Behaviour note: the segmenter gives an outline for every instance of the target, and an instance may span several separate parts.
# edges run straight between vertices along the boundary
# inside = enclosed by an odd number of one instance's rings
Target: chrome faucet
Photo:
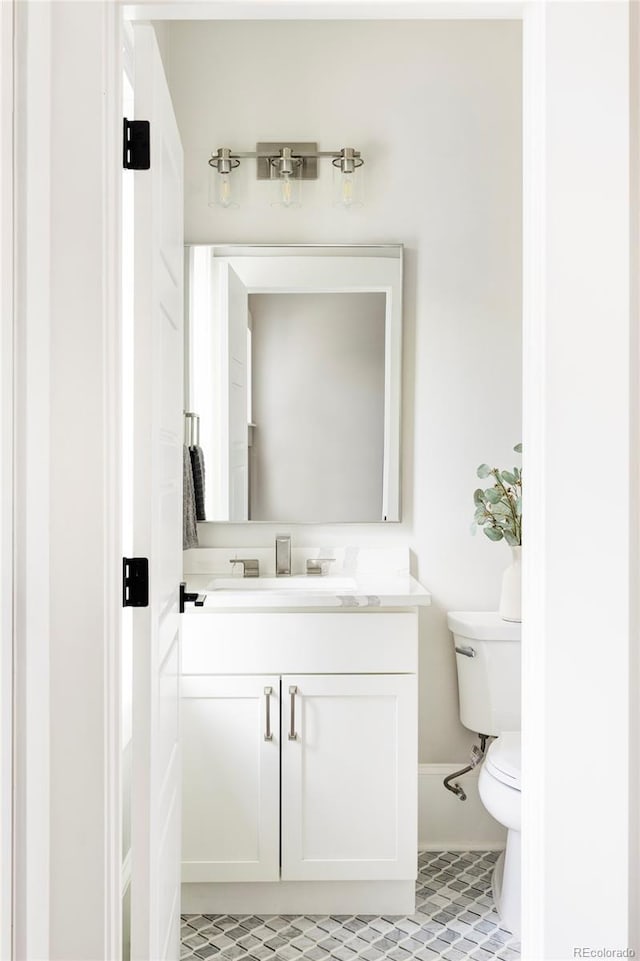
[[[291,572],[291,539],[290,535],[276,535],[275,547],[276,576],[290,576]]]

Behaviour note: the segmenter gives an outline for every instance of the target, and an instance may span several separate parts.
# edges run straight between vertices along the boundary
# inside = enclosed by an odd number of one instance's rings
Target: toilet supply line
[[[490,736],[485,734],[478,734],[480,741],[480,746],[473,744],[470,757],[470,763],[466,766],[455,772],[447,776],[443,781],[445,788],[453,793],[459,800],[463,801],[467,800],[467,796],[462,787],[458,784],[450,784],[454,779],[462,776],[468,773],[476,767],[485,757],[487,742]]]

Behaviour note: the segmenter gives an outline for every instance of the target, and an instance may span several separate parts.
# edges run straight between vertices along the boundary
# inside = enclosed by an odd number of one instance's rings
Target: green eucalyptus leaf
[[[504,515],[500,517],[496,517],[496,521],[499,525],[501,529],[506,530],[510,530],[515,531],[515,525],[512,516],[505,517]]]
[[[479,488],[474,491],[473,499],[474,497],[474,502],[476,506],[484,503],[484,491]]]
[[[493,513],[495,516],[512,517],[512,513],[511,508],[502,501],[494,505],[493,509]]]
[[[518,516],[522,516],[522,498],[518,497],[516,501],[516,512]]]
[[[498,503],[501,499],[502,495],[500,491],[495,488],[488,488],[485,492],[485,498],[488,503],[493,505]]]
[[[514,449],[514,451],[521,454],[522,452],[522,443],[518,443],[513,449]]]
[[[516,477],[510,472],[505,470],[501,472],[501,478],[504,483],[511,485],[515,485],[517,482]]]
[[[485,523],[488,516],[484,506],[480,505],[476,510],[474,514],[474,522],[481,524]]]
[[[486,464],[481,464],[477,469],[477,476],[482,479],[488,477],[491,471],[490,467]]]
[[[491,527],[485,527],[484,530],[485,535],[491,540],[495,542],[499,541],[503,539],[503,534],[501,530],[497,528]]]

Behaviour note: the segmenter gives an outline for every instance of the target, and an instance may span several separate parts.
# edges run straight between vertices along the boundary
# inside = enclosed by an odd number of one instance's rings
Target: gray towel
[[[183,451],[183,549],[198,547],[198,541],[196,517],[196,508],[191,457],[189,449],[185,444]]]
[[[204,455],[201,447],[193,444],[190,449],[196,508],[196,516],[198,521],[202,521],[206,520],[205,509],[205,476]]]

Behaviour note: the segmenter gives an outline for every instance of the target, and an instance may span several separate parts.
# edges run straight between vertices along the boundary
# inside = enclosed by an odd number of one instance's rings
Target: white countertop
[[[349,578],[355,585],[330,587],[331,577],[300,575],[278,578],[278,586],[262,590],[248,578],[244,579],[240,588],[225,587],[212,590],[211,585],[216,579],[231,580],[226,572],[220,575],[210,574],[187,575],[187,591],[205,595],[205,606],[197,607],[188,603],[184,613],[197,613],[220,610],[275,609],[326,609],[383,608],[425,606],[431,604],[431,594],[410,575],[358,574]]]
[[[185,613],[196,614],[222,610],[329,609],[405,608],[430,605],[432,596],[409,572],[410,555],[407,548],[367,548],[334,546],[330,548],[292,548],[292,576],[274,577],[273,550],[264,548],[222,549],[196,549],[185,552],[184,578],[189,592],[205,595],[204,607],[187,604]],[[259,558],[261,576],[257,579],[231,575],[230,559],[237,558]],[[306,559],[310,557],[335,557],[327,576],[304,574]]]

